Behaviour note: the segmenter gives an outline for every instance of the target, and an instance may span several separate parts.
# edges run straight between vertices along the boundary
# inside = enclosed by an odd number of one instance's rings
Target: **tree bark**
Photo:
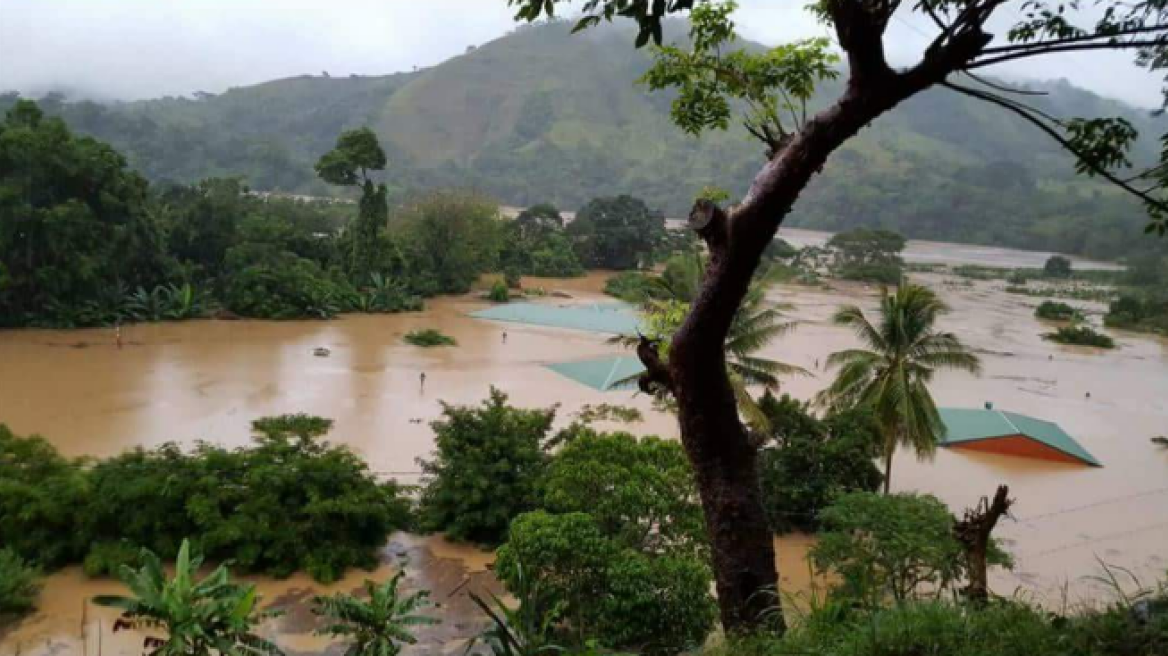
[[[892,445],[886,445],[884,479],[883,492],[886,497],[890,492],[890,486],[893,458],[895,449],[896,447],[894,442]]]

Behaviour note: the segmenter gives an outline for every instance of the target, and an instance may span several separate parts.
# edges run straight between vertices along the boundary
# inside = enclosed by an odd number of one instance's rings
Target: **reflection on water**
[[[204,439],[232,445],[245,444],[251,419],[274,413],[307,412],[336,419],[331,439],[351,446],[369,460],[373,469],[414,483],[417,458],[429,453],[433,437],[426,423],[439,415],[439,401],[477,404],[494,384],[522,406],[560,405],[559,422],[587,403],[612,402],[637,406],[647,418],[635,431],[677,437],[673,419],[652,410],[648,399],[625,392],[603,393],[581,386],[543,367],[548,363],[612,353],[603,335],[507,324],[507,344],[501,338],[504,326],[465,316],[486,304],[471,298],[433,300],[424,313],[381,316],[353,316],[330,322],[198,322],[134,326],[125,330],[126,347],[117,350],[110,330],[0,332],[0,419],[19,433],[41,433],[66,454],[107,456],[133,446]],[[1005,521],[998,532],[1016,556],[1017,568],[993,581],[999,594],[1022,589],[1057,602],[1064,581],[1076,597],[1099,594],[1083,576],[1098,571],[1097,558],[1129,568],[1148,583],[1168,570],[1168,451],[1150,445],[1148,438],[1168,432],[1168,343],[1145,336],[1116,334],[1121,348],[1109,353],[1045,343],[1038,335],[1048,329],[1031,316],[1038,301],[1002,293],[1000,282],[978,282],[972,287],[942,287],[942,277],[928,274],[920,279],[941,289],[955,311],[942,322],[982,354],[985,374],[980,378],[948,373],[940,375],[933,390],[940,405],[976,407],[991,400],[1000,408],[1057,421],[1106,466],[1098,469],[985,454],[940,451],[932,462],[919,463],[908,452],[897,455],[893,487],[935,493],[957,511],[1006,482],[1017,499],[1015,521]],[[109,616],[82,603],[90,596],[118,589],[114,582],[86,580],[76,567],[48,577],[40,613],[0,640],[0,654],[13,653],[18,640],[27,654],[79,653],[82,612],[89,626],[100,620],[108,630]],[[834,282],[836,289],[781,287],[771,297],[794,303],[800,329],[770,346],[766,355],[814,370],[830,352],[856,344],[850,334],[829,324],[831,311],[845,301],[875,311],[874,291]],[[438,601],[467,576],[488,585],[487,555],[444,542],[397,536],[375,578],[387,577],[405,549],[415,585],[434,589]],[[809,578],[802,556],[810,540],[796,537],[779,540],[780,570],[788,590],[807,586]],[[287,647],[308,653],[321,648],[299,606],[275,627]],[[282,581],[260,580],[268,602],[292,604],[324,589],[300,577]],[[435,326],[459,340],[458,348],[419,349],[400,342],[405,332]],[[598,295],[602,274],[575,280],[538,283],[587,298]],[[476,616],[470,612],[433,631],[434,641],[469,635]],[[828,374],[818,369],[816,377],[791,380],[784,390],[806,400],[827,382]],[[105,635],[104,654],[137,653],[127,638]],[[327,590],[352,590],[368,575],[359,571]],[[313,357],[316,346],[331,348],[331,358]],[[427,373],[426,390],[419,390],[419,373]]]

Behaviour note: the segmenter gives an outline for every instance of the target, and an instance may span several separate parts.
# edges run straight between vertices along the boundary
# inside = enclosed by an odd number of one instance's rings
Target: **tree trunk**
[[[893,458],[896,446],[894,441],[891,445],[886,445],[884,479],[883,492],[886,497],[890,492],[890,487]]]
[[[707,523],[722,621],[726,632],[748,631],[759,626],[768,610],[781,631],[782,615],[778,605],[773,539],[762,509],[756,469],[757,449],[740,420],[726,368],[724,345],[731,323],[747,291],[761,255],[812,176],[821,170],[830,154],[870,122],[906,98],[936,83],[990,39],[976,30],[959,38],[964,47],[938,50],[915,68],[897,74],[886,64],[880,39],[885,24],[870,12],[869,3],[834,3],[836,32],[848,56],[850,75],[844,96],[776,146],[740,204],[727,213],[708,200],[697,201],[689,223],[707,243],[709,260],[702,285],[683,325],[673,337],[668,364],[661,362],[656,347],[643,338],[637,353],[647,369],[640,382],[642,390],[665,388],[677,401],[682,440],[695,474]]]
[[[1007,514],[1014,500],[1008,498],[1008,486],[999,485],[992,502],[983,496],[975,509],[966,509],[963,519],[954,522],[953,535],[963,546],[965,553],[969,583],[964,593],[970,602],[978,605],[985,604],[989,598],[988,573],[988,551],[991,535],[1001,517]]]

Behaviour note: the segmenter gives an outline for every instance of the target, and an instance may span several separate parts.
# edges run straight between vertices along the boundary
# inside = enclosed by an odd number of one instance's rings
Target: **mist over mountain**
[[[108,141],[127,155],[132,165],[156,182],[189,182],[212,176],[244,176],[252,188],[326,195],[338,192],[316,179],[312,165],[342,130],[368,124],[376,130],[391,160],[385,177],[394,192],[442,186],[479,189],[512,206],[548,201],[575,210],[595,196],[631,193],[674,216],[684,213],[700,188],[714,184],[741,196],[763,161],[763,148],[739,127],[693,139],[669,122],[670,94],[652,93],[635,82],[649,64],[648,53],[634,50],[619,28],[609,27],[566,38],[567,25],[548,24],[524,28],[430,68],[385,76],[303,76],[232,89],[222,94],[105,104],[49,96],[42,101],[47,112],[63,116],[75,130]],[[1050,249],[1101,257],[1119,257],[1138,236],[1145,219],[1139,207],[1102,183],[1074,175],[1070,158],[1042,134],[996,108],[940,89],[924,93],[882,118],[836,155],[799,201],[788,224],[835,230],[862,224],[892,228],[913,237]],[[1048,92],[1032,103],[1055,116],[1126,116],[1148,138],[1161,134],[1165,120],[1061,82],[1028,85]],[[824,84],[814,104],[822,107],[839,93],[839,84]],[[1156,143],[1145,137],[1135,157],[1150,160]]]

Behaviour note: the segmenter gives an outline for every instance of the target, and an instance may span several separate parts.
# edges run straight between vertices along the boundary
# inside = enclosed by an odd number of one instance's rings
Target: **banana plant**
[[[232,583],[227,568],[221,565],[204,578],[197,580],[196,576],[204,558],[192,552],[189,542],[184,540],[176,557],[174,578],[168,578],[157,555],[147,549],[142,550],[140,558],[141,566],[136,569],[123,564],[118,576],[132,594],[126,596],[109,595],[94,597],[94,603],[123,611],[112,627],[114,631],[130,630],[150,632],[143,639],[143,655],[148,656],[283,656],[283,652],[274,644],[258,636],[253,630],[264,620],[279,613],[259,610],[259,600],[254,585]]]
[[[345,594],[339,594],[329,597],[315,597],[314,613],[326,619],[327,625],[316,633],[352,640],[345,656],[396,656],[404,645],[417,643],[414,633],[417,627],[436,624],[440,621],[418,613],[430,606],[428,590],[403,596],[398,589],[404,574],[403,569],[381,585],[369,580],[364,581],[368,600]]]

